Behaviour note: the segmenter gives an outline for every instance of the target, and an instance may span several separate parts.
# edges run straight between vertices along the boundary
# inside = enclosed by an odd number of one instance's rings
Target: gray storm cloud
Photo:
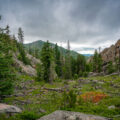
[[[3,17],[2,16],[1,26],[5,26],[5,25],[9,24],[11,28],[11,33],[16,34],[17,34],[17,31],[18,27],[22,27],[25,33],[25,42],[30,42],[41,39],[44,40],[49,40],[52,42],[59,42],[57,43],[64,42],[68,41],[66,40],[70,40],[72,47],[72,44],[74,44],[73,49],[80,52],[86,48],[85,45],[89,48],[85,51],[93,50],[98,47],[101,46],[108,46],[111,44],[115,43],[120,37],[120,12],[119,14],[120,6],[120,0],[0,0],[0,13]]]

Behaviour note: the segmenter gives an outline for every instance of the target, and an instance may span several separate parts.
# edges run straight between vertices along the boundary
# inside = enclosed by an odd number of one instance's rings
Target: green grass
[[[36,80],[35,82],[33,77],[23,75],[21,76],[20,76],[18,81],[16,81],[16,86],[20,86],[21,87],[18,91],[19,93],[23,93],[25,92],[27,93],[23,96],[15,96],[9,97],[4,99],[4,102],[10,104],[14,104],[23,109],[23,111],[33,112],[37,114],[37,116],[41,116],[46,115],[56,110],[59,110],[61,107],[62,93],[52,91],[48,91],[42,88],[45,88],[43,87],[50,88],[63,88],[66,83],[69,87],[69,89],[73,89],[75,91],[83,93],[91,91],[99,91],[104,93],[108,95],[108,97],[107,98],[102,100],[99,103],[95,104],[97,103],[86,102],[88,103],[83,102],[78,104],[77,102],[76,105],[74,108],[65,108],[65,110],[67,110],[79,112],[96,115],[104,116],[110,118],[114,118],[114,120],[118,120],[120,119],[119,117],[115,118],[116,115],[120,115],[120,96],[113,93],[120,93],[120,88],[114,87],[110,84],[112,80],[112,84],[118,86],[120,85],[120,77],[118,76],[103,76],[99,77],[83,78],[84,80],[89,79],[92,81],[95,80],[99,81],[94,85],[92,82],[86,83],[81,85],[81,89],[78,88],[79,84],[80,84],[77,80],[69,81],[67,83],[61,80],[53,82],[53,84],[49,84],[44,82],[45,81],[37,82]],[[11,120],[22,120],[22,119],[18,117],[18,115],[6,119]],[[21,104],[20,102],[16,102],[16,100],[25,102],[29,101],[31,101],[25,104]],[[117,108],[113,109],[109,109],[108,107],[112,105],[113,105]],[[25,89],[21,88],[23,87],[22,84],[25,83],[26,88]],[[41,113],[40,110],[41,109],[45,110],[45,113]],[[94,87],[97,86],[102,86],[98,89],[95,89]],[[102,84],[98,82],[102,82],[100,81],[105,82]],[[32,81],[34,82],[29,82]],[[76,86],[78,87],[73,87]]]

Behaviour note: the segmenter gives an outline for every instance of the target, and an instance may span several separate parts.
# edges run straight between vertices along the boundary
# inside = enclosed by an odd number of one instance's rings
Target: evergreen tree
[[[61,62],[60,58],[61,58],[60,52],[58,48],[57,44],[56,44],[54,49],[55,59],[56,66],[55,69],[58,76],[61,77],[62,75],[62,69]]]
[[[76,59],[71,56],[71,65],[72,77],[75,77],[77,73],[77,64]]]
[[[86,60],[84,56],[80,55],[79,56],[78,54],[76,63],[77,67],[77,74],[80,76],[82,76],[83,72],[87,71],[86,70]]]
[[[103,64],[102,58],[100,52],[98,55],[98,72],[101,72],[102,70],[102,62]]]
[[[39,81],[43,81],[43,66],[40,64],[38,64],[36,68],[37,72],[37,75],[36,80]]]
[[[23,61],[24,64],[30,64],[30,62],[28,58],[26,56],[25,50],[23,45],[24,41],[24,37],[23,33],[22,28],[19,28],[18,31],[18,37],[19,43],[17,44],[20,54],[19,58],[22,62]]]
[[[68,43],[67,46],[68,48],[66,53],[65,60],[64,73],[64,78],[67,79],[71,79],[72,77],[71,65],[71,61],[70,50],[70,44],[68,39]]]
[[[50,74],[50,69],[52,58],[52,50],[51,50],[49,42],[47,41],[48,42],[44,43],[41,53],[41,60],[43,64],[44,70],[44,72],[43,77],[46,82],[50,82],[50,78],[49,80]]]
[[[14,77],[13,78],[11,66],[12,62],[12,60],[10,56],[5,56],[1,54],[3,53],[0,53],[0,96],[7,95],[11,94],[13,90],[13,81],[12,81]]]
[[[97,72],[98,68],[98,53],[96,49],[93,57],[93,71],[96,72]]]
[[[24,31],[23,33],[22,28],[19,28],[18,31],[18,37],[19,43],[23,44],[24,42]]]
[[[102,58],[100,52],[99,55],[96,49],[93,57],[93,71],[96,72],[101,72],[102,70]]]
[[[5,29],[6,30],[6,34],[9,35],[10,31],[9,29],[9,25],[7,25]]]
[[[116,71],[115,70],[115,69],[111,60],[109,63],[108,61],[107,69],[107,73],[110,74]]]
[[[14,77],[12,67],[12,62],[13,64],[11,53],[10,55],[10,50],[12,50],[12,46],[10,46],[10,38],[9,36],[4,34],[0,34],[0,97],[2,97],[2,96],[11,94],[13,90],[13,83]]]

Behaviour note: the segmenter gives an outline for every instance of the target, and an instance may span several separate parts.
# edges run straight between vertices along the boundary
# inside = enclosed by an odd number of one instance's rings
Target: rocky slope
[[[116,45],[111,45],[110,47],[106,48],[100,53],[102,57],[103,61],[105,64],[109,62],[110,61],[115,62],[116,59],[119,58],[119,51],[120,47],[119,49],[120,45],[120,39],[114,44]],[[90,57],[88,60],[88,63],[92,61],[93,57],[94,56]]]
[[[106,62],[113,61],[114,62],[116,57],[117,59],[119,56],[119,52],[120,42],[120,38],[116,43],[115,45],[111,45],[109,48],[105,48],[101,53],[103,61]]]
[[[14,54],[13,57],[15,67],[16,67],[20,68],[22,73],[32,76],[36,76],[36,69],[35,68],[37,64],[41,63],[40,60],[37,59],[31,55],[27,53],[27,58],[30,60],[31,64],[32,65],[26,65],[21,61],[17,58],[17,54]]]

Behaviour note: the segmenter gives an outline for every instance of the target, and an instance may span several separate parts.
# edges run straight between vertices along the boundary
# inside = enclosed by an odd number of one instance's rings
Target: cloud
[[[97,48],[100,46],[104,48],[116,42],[120,37],[120,21],[119,23],[120,17],[119,11],[120,7],[120,0],[0,0],[0,14],[2,14],[3,18],[1,22],[2,26],[9,24],[11,28],[11,33],[16,34],[17,36],[17,31],[18,27],[22,27],[24,31],[25,35],[25,43],[30,42],[41,39],[44,40],[49,40],[52,42],[63,43],[64,45],[62,46],[65,46],[67,40],[70,40],[71,46],[72,49],[77,51],[79,52],[83,51],[92,52]]]

